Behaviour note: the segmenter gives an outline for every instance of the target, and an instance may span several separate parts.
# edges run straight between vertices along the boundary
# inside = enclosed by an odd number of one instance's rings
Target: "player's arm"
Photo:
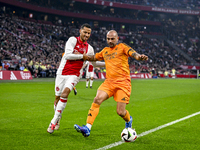
[[[98,61],[95,61],[91,62],[94,67],[105,67],[105,62]]]
[[[87,55],[91,57],[87,60],[89,61],[92,62],[90,61],[95,61],[99,60],[98,57],[94,57],[97,55],[94,54],[94,50],[92,46],[90,45],[89,44]]]
[[[103,60],[102,51],[99,53],[94,54],[94,50],[92,46],[89,45],[88,52],[87,54],[91,57],[87,60],[89,60],[91,62],[94,67],[105,67],[105,62],[97,61],[99,60]]]
[[[77,39],[74,37],[70,37],[66,43],[65,48],[65,55],[64,53],[65,59],[70,60],[77,60],[81,59],[86,60],[90,57],[84,53],[85,54],[81,54],[73,53],[75,45],[76,45]]]
[[[130,48],[132,49],[129,49],[128,53],[129,55],[137,60],[142,60],[143,61],[144,60],[148,60],[148,56],[145,56],[147,55],[137,53],[134,49]]]
[[[94,56],[96,55],[90,55],[89,61],[97,61],[98,59]]]
[[[148,60],[148,56],[147,56],[143,54],[139,54],[136,52],[132,54],[132,57],[136,59],[137,60],[142,60],[140,61]]]

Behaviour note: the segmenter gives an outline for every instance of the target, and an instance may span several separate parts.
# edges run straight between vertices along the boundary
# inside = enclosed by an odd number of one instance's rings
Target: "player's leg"
[[[89,78],[86,78],[86,88],[88,88],[89,80]]]
[[[65,79],[58,75],[57,77],[56,75],[55,84],[55,95],[56,95],[54,103],[54,111],[56,112],[57,105],[59,100],[60,100],[60,96],[62,92],[64,85],[64,81]],[[47,127],[47,132],[52,133],[53,133],[55,128],[56,124],[52,124],[51,121],[48,128]]]
[[[94,121],[96,118],[99,112],[99,109],[102,102],[106,100],[110,97],[113,96],[113,91],[114,87],[112,86],[110,81],[106,79],[100,86],[97,91],[96,97],[95,97],[90,109],[89,110],[86,123],[86,126],[82,126],[82,127],[76,124],[75,123],[74,128],[79,132],[80,132],[86,137],[90,135],[90,131]]]
[[[128,91],[120,89],[118,89],[114,95],[115,102],[116,100],[117,102],[117,114],[122,117],[125,121],[126,122],[125,125],[126,128],[130,127],[131,129],[132,125],[132,117],[130,115],[128,110],[126,110],[126,105],[129,103],[130,95]]]
[[[117,102],[117,114],[122,117],[125,121],[126,123],[125,122],[125,127],[128,128],[128,127],[132,128],[132,115],[131,117],[128,111],[129,110],[124,109],[126,108],[126,103]]]
[[[59,99],[57,106],[56,107],[55,113],[53,119],[52,119],[48,129],[47,128],[47,132],[52,133],[53,133],[56,128],[56,124],[57,125],[59,120],[60,120],[62,113],[63,112],[65,108],[67,103],[67,99],[70,92],[70,90],[67,86],[62,93],[60,97],[60,101]]]
[[[60,98],[56,107],[56,109],[53,119],[52,119],[48,129],[46,130],[50,133],[54,133],[53,132],[55,129],[55,127],[59,119],[59,118],[62,114],[66,106],[67,102],[68,96],[73,88],[78,82],[79,80],[77,76],[67,76],[69,77],[64,77],[64,79],[58,80],[57,79],[56,85],[55,92],[56,90],[56,95],[59,95],[61,90],[62,92]],[[62,90],[63,89],[65,90]]]
[[[54,107],[54,111],[56,111],[57,104],[60,99],[60,96],[55,96]],[[63,116],[59,116],[59,118],[56,124],[55,129],[56,130],[58,130],[60,127],[60,121],[62,117]]]
[[[82,126],[82,127],[76,124],[75,123],[74,127],[77,131],[82,133],[84,137],[85,136],[86,137],[90,135],[90,131],[94,121],[97,116],[98,115],[100,106],[102,102],[109,98],[108,94],[106,92],[99,90],[98,89],[97,93],[96,97],[95,97],[90,109],[89,110],[87,118],[87,124]]]
[[[60,98],[60,96],[55,95],[54,108],[54,112],[56,110],[57,104]]]
[[[86,75],[86,88],[88,88],[89,82],[89,72],[87,70]]]
[[[94,76],[94,71],[92,72],[90,72],[90,88],[92,88]]]

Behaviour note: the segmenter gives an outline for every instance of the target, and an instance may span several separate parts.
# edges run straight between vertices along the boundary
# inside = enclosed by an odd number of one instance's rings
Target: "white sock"
[[[67,103],[67,98],[60,98],[59,102],[57,104],[56,110],[54,116],[55,117],[51,120],[51,124],[52,123],[55,125],[58,120],[60,115],[61,115],[65,108]]]
[[[86,81],[86,87],[88,87],[89,81],[90,80]]]
[[[93,80],[90,80],[90,86],[92,86],[93,82]]]
[[[89,129],[90,131],[92,126],[92,125],[88,123],[86,125]]]

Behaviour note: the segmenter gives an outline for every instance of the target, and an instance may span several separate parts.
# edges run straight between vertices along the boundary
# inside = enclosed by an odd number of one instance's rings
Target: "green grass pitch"
[[[110,144],[121,141],[120,135],[125,125],[123,119],[116,114],[116,102],[111,98],[106,101],[101,105],[99,114],[94,123],[89,137],[85,138],[73,128],[74,124],[82,125],[86,123],[87,114],[97,90],[98,86],[104,81],[96,79],[93,84],[93,89],[85,89],[85,81],[80,81],[76,87],[78,91],[76,97],[72,92],[69,96],[67,105],[63,113],[60,129],[52,134],[47,133],[47,128],[54,114],[53,104],[54,102],[54,79],[35,79],[30,81],[0,81],[0,149],[5,150],[87,150],[98,149]],[[133,118],[133,126],[138,134],[200,111],[200,80],[196,79],[148,79],[146,80],[141,79],[137,80],[132,80],[132,90],[130,102],[126,107],[129,111]],[[131,149],[140,150],[195,150],[200,149],[200,115],[198,115],[182,121],[139,138],[134,143],[125,143],[109,149],[116,150],[127,150]]]

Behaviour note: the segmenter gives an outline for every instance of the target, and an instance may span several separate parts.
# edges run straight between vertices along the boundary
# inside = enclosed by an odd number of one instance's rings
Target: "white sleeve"
[[[88,66],[89,61],[85,61],[85,65],[84,63],[83,67],[84,69],[87,65]],[[86,70],[87,70],[87,69],[86,68]]]
[[[88,50],[87,55],[94,55],[94,50],[92,46],[90,45],[88,45]]]
[[[66,43],[65,46],[65,54],[64,55],[65,59],[69,60],[73,60],[82,59],[83,57],[83,55],[81,54],[73,54],[74,48],[76,44],[77,40],[75,37],[70,37]]]
[[[97,61],[91,61],[92,65],[95,67],[105,67],[105,62]]]

